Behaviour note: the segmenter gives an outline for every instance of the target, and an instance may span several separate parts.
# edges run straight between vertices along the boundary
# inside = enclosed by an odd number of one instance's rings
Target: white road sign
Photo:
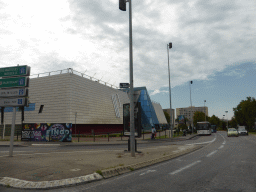
[[[27,99],[25,98],[13,98],[15,99],[5,98],[5,99],[3,98],[1,99],[0,100],[0,107],[16,107],[23,106],[27,105]]]
[[[20,97],[27,96],[28,94],[28,90],[27,90],[24,88],[18,88],[14,89],[1,89],[0,92],[0,97]]]

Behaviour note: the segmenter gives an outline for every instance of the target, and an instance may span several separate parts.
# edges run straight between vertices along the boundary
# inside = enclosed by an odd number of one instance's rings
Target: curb
[[[170,160],[175,158],[189,153],[197,150],[203,147],[204,146],[196,146],[191,149],[188,149],[184,151],[179,152],[181,153],[176,153],[159,158],[153,159],[154,160],[145,161],[140,163],[134,164],[128,166],[124,166],[110,169],[104,170],[102,170],[102,175],[104,178],[105,179],[119,175],[132,171],[136,170],[153,165],[164,161]]]
[[[97,173],[94,173],[89,175],[72,178],[59,180],[49,181],[35,182],[31,181],[27,181],[13,178],[7,177],[3,177],[0,181],[0,185],[7,187],[10,187],[22,189],[50,189],[63,187],[81,184],[99,180],[103,179],[103,177]]]

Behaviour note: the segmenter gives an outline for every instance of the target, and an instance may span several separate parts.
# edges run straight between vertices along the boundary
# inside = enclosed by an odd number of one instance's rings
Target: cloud
[[[153,90],[153,94],[158,94],[158,90],[168,87],[167,43],[172,42],[174,47],[169,50],[170,62],[171,83],[173,87],[181,85],[191,80],[209,80],[214,73],[224,71],[228,66],[256,60],[255,54],[256,46],[255,30],[256,17],[254,1],[246,0],[242,2],[236,0],[228,1],[213,0],[207,1],[201,0],[177,1],[160,1],[147,0],[143,1],[133,1],[133,48],[134,86],[146,86],[148,90]],[[0,51],[1,66],[16,65],[17,63],[30,65],[33,73],[44,71],[58,70],[71,67],[75,70],[83,72],[87,70],[87,74],[92,76],[96,73],[95,77],[117,85],[121,82],[129,82],[129,43],[128,2],[126,12],[120,11],[118,7],[118,1],[112,0],[73,0],[46,1],[39,3],[32,1],[26,1],[16,5],[13,1],[3,0],[5,6],[1,6],[0,20],[1,24],[0,29],[1,40]],[[238,75],[239,71],[235,71],[232,75]]]
[[[169,91],[163,90],[159,91],[161,90],[157,89],[155,90],[151,93],[150,94],[151,96],[161,93],[169,93]]]

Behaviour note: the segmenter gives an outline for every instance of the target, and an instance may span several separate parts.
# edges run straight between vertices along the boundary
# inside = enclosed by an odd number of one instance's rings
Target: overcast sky
[[[146,86],[153,100],[160,103],[164,109],[169,107],[168,81],[167,44],[171,41],[174,45],[170,52],[170,59],[172,94],[172,108],[190,106],[189,81],[193,80],[192,89],[192,106],[203,106],[205,99],[208,107],[210,116],[214,114],[222,118],[225,111],[229,111],[228,117],[233,116],[232,108],[237,106],[241,100],[249,96],[256,97],[256,2],[252,0],[164,0],[160,1],[154,0],[132,0],[133,14],[133,41],[134,87]],[[14,66],[18,64],[31,66],[31,74],[47,72],[70,68],[94,77],[118,86],[120,82],[129,82],[129,22],[128,2],[126,12],[119,10],[118,0],[21,0],[0,0],[0,67]]]

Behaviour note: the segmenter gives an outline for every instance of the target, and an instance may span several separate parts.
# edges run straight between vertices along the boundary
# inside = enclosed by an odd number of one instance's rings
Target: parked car
[[[237,129],[233,128],[229,128],[227,134],[228,137],[233,136],[234,136],[238,137],[239,135]]]
[[[247,135],[248,137],[248,132],[245,128],[245,126],[239,126],[238,129],[238,134],[241,135]]]

